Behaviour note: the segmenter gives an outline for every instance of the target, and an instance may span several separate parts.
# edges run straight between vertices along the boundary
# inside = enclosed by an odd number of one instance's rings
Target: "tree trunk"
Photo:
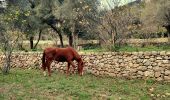
[[[59,35],[59,37],[61,45],[61,47],[64,47],[62,34],[61,33],[55,26],[47,24]]]
[[[170,45],[170,32],[168,32],[168,45]]]
[[[35,48],[33,49],[37,48],[37,46],[40,40],[41,36],[42,30],[39,30],[39,36],[37,41],[33,48]]]
[[[33,41],[34,37],[32,36],[30,36],[30,48],[33,49]]]
[[[72,32],[69,36],[69,46],[73,47],[73,37]]]
[[[73,46],[76,50],[76,38],[75,27],[75,23],[74,23],[72,28],[72,32],[73,42]]]
[[[168,35],[168,45],[170,45],[170,25],[166,25],[168,26],[163,26],[167,29]]]
[[[6,53],[8,54],[5,54],[5,58],[6,56],[5,61],[5,62],[4,66],[2,70],[3,74],[8,74],[11,66],[11,55],[12,51],[7,51]]]

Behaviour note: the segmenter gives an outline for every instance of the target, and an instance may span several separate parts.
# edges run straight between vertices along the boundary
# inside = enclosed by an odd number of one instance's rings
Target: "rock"
[[[138,71],[137,73],[142,76],[143,76],[144,73],[142,71]]]
[[[138,52],[138,55],[141,56],[145,53],[144,52],[140,52],[142,51]]]
[[[161,77],[156,78],[157,81],[163,81],[163,78]]]
[[[149,61],[153,62],[153,61],[157,60],[154,58],[150,58]]]
[[[170,51],[169,51],[165,54],[168,56],[170,56]]]
[[[135,64],[134,63],[133,68],[135,68],[139,67],[139,64]]]
[[[158,57],[155,59],[159,60],[162,60],[162,57]]]
[[[143,71],[146,71],[147,69],[147,67],[145,66],[140,66],[136,69]]]
[[[122,70],[119,68],[115,68],[115,70],[119,72],[120,71]]]
[[[108,72],[109,76],[114,77],[117,75],[114,73],[109,73]]]
[[[150,77],[154,77],[154,72],[152,71],[145,71],[144,74],[145,76]]]
[[[143,62],[143,59],[137,59],[137,61],[135,62],[139,63]]]
[[[170,75],[170,70],[166,70],[165,72],[165,76],[166,74],[167,76]]]
[[[147,51],[145,52],[144,53],[145,56],[150,56],[152,53],[148,51]]]
[[[157,72],[160,72],[164,70],[162,67],[153,67],[153,70]]]
[[[156,56],[158,53],[157,51],[152,51],[152,55]]]
[[[122,63],[123,61],[124,60],[120,59],[119,58],[118,63]]]
[[[160,77],[161,76],[161,72],[155,72],[155,77]]]
[[[137,72],[137,69],[131,69],[129,70],[132,74],[133,73]]]
[[[166,81],[170,81],[170,76],[164,76],[164,80]]]
[[[152,69],[153,67],[152,66],[148,66],[148,69]]]
[[[129,67],[133,67],[133,63],[131,61],[128,65]]]
[[[136,55],[135,56],[139,54],[138,52],[132,52],[132,55]]]
[[[149,59],[151,57],[149,56],[145,56],[146,59]]]
[[[163,63],[166,64],[170,63],[170,61],[168,60],[163,60]]]
[[[147,60],[144,64],[146,66],[152,65],[151,64],[151,62]]]
[[[161,55],[163,56],[166,55],[166,51],[161,51],[160,54]]]

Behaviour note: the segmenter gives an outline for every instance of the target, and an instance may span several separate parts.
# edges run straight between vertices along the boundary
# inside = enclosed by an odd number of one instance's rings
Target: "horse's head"
[[[81,60],[83,59],[79,60],[78,65],[78,74],[82,76],[83,74],[84,62]]]

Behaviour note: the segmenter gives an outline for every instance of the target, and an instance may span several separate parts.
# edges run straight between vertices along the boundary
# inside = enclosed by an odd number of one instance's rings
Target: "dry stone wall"
[[[135,78],[142,79],[152,78],[158,81],[166,81],[170,82],[170,52],[164,51],[159,52],[154,51],[150,52],[114,52],[94,53],[83,53],[79,52],[84,60],[85,64],[84,72],[89,73],[96,75],[106,76],[117,77],[123,77],[131,79]],[[41,65],[41,63],[42,53],[34,52],[30,52],[24,53],[26,52],[22,52],[18,53],[14,53],[12,57],[12,67],[29,68],[36,68],[40,69]],[[59,63],[53,62],[51,66],[53,71],[59,71],[64,72],[66,68],[67,64],[68,63]],[[0,58],[0,64],[2,67],[3,61],[3,56],[1,53]]]

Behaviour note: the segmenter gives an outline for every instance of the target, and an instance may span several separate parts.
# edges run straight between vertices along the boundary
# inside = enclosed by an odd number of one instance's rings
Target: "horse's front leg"
[[[73,72],[75,72],[75,66],[73,62],[71,61],[68,62],[72,65],[73,69]]]
[[[69,61],[68,63],[67,70],[66,74],[69,75],[70,65]]]
[[[52,62],[52,60],[50,60],[45,63],[48,65],[46,65],[48,69],[48,75],[51,76],[51,71],[50,66]]]

